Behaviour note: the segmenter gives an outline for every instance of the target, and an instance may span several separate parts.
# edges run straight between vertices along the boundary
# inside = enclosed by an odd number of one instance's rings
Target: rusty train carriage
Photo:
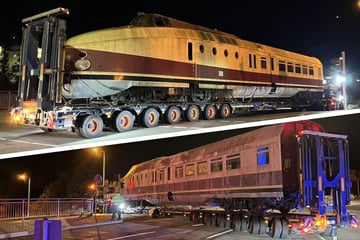
[[[334,226],[336,222],[343,225],[350,224],[353,217],[347,213],[346,206],[350,201],[350,181],[347,137],[343,135],[326,133],[321,125],[311,121],[298,121],[269,126],[190,150],[170,156],[162,157],[134,165],[122,180],[125,187],[120,191],[126,199],[143,200],[161,206],[159,211],[168,214],[175,210],[190,211],[191,221],[220,226],[231,226],[235,229],[244,231],[250,228],[250,232],[259,233],[264,233],[265,229],[270,229],[272,237],[286,238],[290,232],[288,225],[295,218],[296,222],[290,229],[294,232],[305,221],[312,222],[316,228],[320,229],[315,220],[318,215],[323,219],[321,231],[328,229],[327,234],[334,234]],[[326,203],[326,196],[330,196],[335,204],[331,206]],[[309,230],[300,229],[305,232]]]
[[[134,188],[126,194],[147,198],[157,198],[162,202],[167,202],[172,203],[167,200],[168,192],[173,192],[175,202],[180,204],[194,200],[194,192],[197,196],[198,205],[206,204],[209,199],[220,198],[229,198],[238,197],[243,198],[260,197],[262,196],[283,197],[282,186],[282,177],[281,152],[279,146],[280,135],[282,126],[274,126],[265,131],[256,131],[198,148],[171,156],[158,158],[150,161],[133,166],[128,175],[124,177],[126,186],[132,179]],[[267,157],[268,163],[260,166],[257,163],[257,154]],[[256,192],[248,190],[256,188]]]

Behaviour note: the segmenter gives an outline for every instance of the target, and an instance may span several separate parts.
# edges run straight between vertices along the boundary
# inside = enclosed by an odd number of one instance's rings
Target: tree
[[[10,67],[9,64],[9,56],[7,51],[1,51],[0,54],[0,90],[7,91],[13,91],[17,90],[17,75],[19,64],[17,63],[15,64]]]

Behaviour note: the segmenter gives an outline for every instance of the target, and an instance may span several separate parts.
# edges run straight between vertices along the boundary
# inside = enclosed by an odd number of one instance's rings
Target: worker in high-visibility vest
[[[123,198],[120,194],[116,193],[111,199],[111,203],[112,219],[114,221],[117,213],[117,220],[120,220],[121,218],[121,209],[120,207],[123,202]]]

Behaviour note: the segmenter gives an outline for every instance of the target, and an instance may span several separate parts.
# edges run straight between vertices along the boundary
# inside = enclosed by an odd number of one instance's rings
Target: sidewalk
[[[111,221],[111,214],[93,214],[95,215],[89,214],[91,215],[73,216],[57,218],[48,218],[49,222],[54,221],[61,220],[62,230],[69,230],[79,228],[91,227],[101,225],[106,225],[110,224],[121,223],[123,220],[115,221]],[[35,222],[45,220],[43,219],[26,219],[24,220],[18,220],[0,221],[0,239],[7,239],[17,237],[27,236],[34,235]]]

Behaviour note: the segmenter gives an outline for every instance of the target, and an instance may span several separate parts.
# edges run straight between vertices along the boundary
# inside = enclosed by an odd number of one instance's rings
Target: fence
[[[93,199],[86,199],[81,198],[77,199],[29,199],[31,200],[23,199],[0,199],[0,220],[11,219],[22,219],[36,217],[58,217],[72,215],[80,215],[86,213],[92,213],[94,208],[94,203]]]
[[[17,91],[0,91],[0,109],[4,109],[9,110],[12,109],[10,108],[16,106]]]

